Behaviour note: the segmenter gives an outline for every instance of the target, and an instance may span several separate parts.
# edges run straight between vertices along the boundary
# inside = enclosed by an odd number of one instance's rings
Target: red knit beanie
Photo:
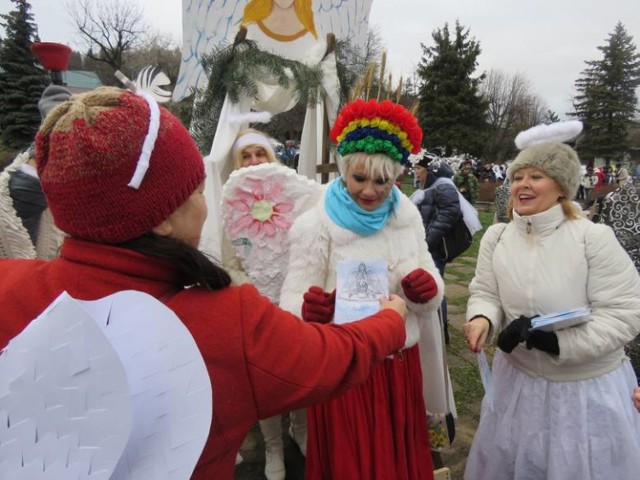
[[[73,237],[106,243],[116,243],[138,237],[150,231],[168,217],[197,189],[204,179],[204,166],[202,157],[190,135],[177,118],[160,106],[159,129],[149,161],[149,166],[138,189],[128,186],[136,169],[150,124],[150,107],[145,99],[129,91],[107,87],[77,96],[55,108],[46,119],[36,137],[36,163],[43,190],[57,226]]]

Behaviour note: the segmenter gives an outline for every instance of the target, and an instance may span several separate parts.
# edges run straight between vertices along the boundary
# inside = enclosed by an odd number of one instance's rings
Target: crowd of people
[[[46,112],[33,148],[8,168],[1,227],[7,232],[18,221],[32,247],[22,256],[3,244],[0,269],[0,347],[11,349],[11,342],[63,292],[79,300],[95,300],[127,289],[146,293],[173,311],[195,340],[213,386],[213,416],[208,437],[191,478],[232,478],[239,451],[251,427],[258,422],[266,444],[265,476],[269,480],[285,479],[281,414],[290,413],[290,433],[306,457],[306,479],[430,479],[441,462],[435,431],[440,420],[450,443],[455,433],[455,404],[444,353],[449,337],[444,282],[447,258],[442,242],[477,202],[479,181],[505,179],[502,211],[482,238],[463,331],[471,351],[479,352],[495,337],[498,347],[493,358],[493,387],[483,400],[480,422],[467,462],[465,479],[633,478],[640,469],[640,408],[638,381],[625,350],[640,333],[640,283],[637,240],[610,221],[616,203],[637,201],[638,191],[632,180],[626,182],[604,202],[598,224],[587,219],[575,201],[581,186],[581,163],[573,148],[556,140],[525,144],[507,169],[463,159],[454,164],[431,155],[420,155],[414,165],[418,189],[408,198],[394,183],[421,148],[422,132],[413,113],[390,101],[356,100],[343,106],[330,132],[338,154],[339,174],[303,207],[289,193],[301,179],[279,162],[269,137],[257,130],[242,130],[231,148],[235,178],[245,174],[252,189],[236,188],[225,207],[204,204],[204,160],[184,125],[147,95],[109,87],[76,96],[60,95]],[[213,260],[200,252],[202,226],[209,215],[225,215],[224,207],[244,211],[223,235],[221,259]],[[591,310],[585,323],[552,332],[533,328],[535,317],[584,307]],[[49,214],[59,232],[60,251],[45,255],[35,248]],[[357,260],[355,305],[341,287],[344,264]],[[271,289],[264,289],[247,265],[272,275]],[[381,261],[385,287],[380,287],[372,270]],[[274,165],[276,181],[263,175],[268,164]],[[262,247],[277,235],[284,235],[268,249]],[[364,299],[375,304],[372,310],[363,309]]]

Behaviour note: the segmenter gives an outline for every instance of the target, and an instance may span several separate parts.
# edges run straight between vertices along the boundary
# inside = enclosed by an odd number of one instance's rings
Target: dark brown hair
[[[209,290],[213,291],[222,289],[230,285],[231,281],[229,274],[205,254],[199,250],[179,240],[158,235],[151,232],[142,236],[117,244],[116,246],[129,249],[140,253],[165,260],[177,269],[179,287],[200,286]]]

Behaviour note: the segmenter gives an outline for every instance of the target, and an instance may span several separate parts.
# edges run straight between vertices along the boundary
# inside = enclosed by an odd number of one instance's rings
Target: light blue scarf
[[[399,189],[395,186],[393,186],[390,194],[383,204],[375,210],[369,211],[363,209],[352,198],[343,182],[341,176],[330,183],[325,196],[325,209],[331,220],[341,227],[363,236],[369,236],[375,233],[386,225],[389,217],[393,212],[400,199]]]

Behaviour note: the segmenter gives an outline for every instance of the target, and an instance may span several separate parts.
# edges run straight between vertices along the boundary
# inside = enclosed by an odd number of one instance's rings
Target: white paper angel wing
[[[360,49],[364,47],[367,38],[369,15],[373,0],[314,0],[313,9],[316,29],[320,37],[325,37],[329,33],[334,33],[338,40],[346,39],[350,40],[352,44]]]
[[[151,296],[139,292],[123,291],[93,302],[78,302],[64,293],[41,315],[10,343],[0,358],[0,470],[3,478],[36,480],[55,479],[139,480],[146,479],[187,480],[191,475],[208,437],[212,414],[212,388],[203,359],[190,333],[172,311]]]
[[[201,64],[201,59],[205,54],[209,54],[216,48],[232,42],[240,24],[245,6],[249,0],[182,0],[182,23],[183,29],[182,56],[180,70],[173,94],[173,101],[179,101],[189,96],[196,90],[206,86],[207,78]]]
[[[64,293],[21,333],[11,341],[0,356],[0,470],[2,478],[20,480],[61,479],[109,479],[126,446],[132,429],[133,415],[130,389],[125,372],[116,352],[100,328],[78,302]]]
[[[108,337],[123,363],[132,392],[133,415],[133,428],[126,448],[111,478],[121,480],[140,480],[147,479],[186,480],[190,478],[208,437],[212,416],[212,387],[204,361],[190,333],[173,311],[151,296],[137,291],[122,291],[96,302],[82,302]]]

